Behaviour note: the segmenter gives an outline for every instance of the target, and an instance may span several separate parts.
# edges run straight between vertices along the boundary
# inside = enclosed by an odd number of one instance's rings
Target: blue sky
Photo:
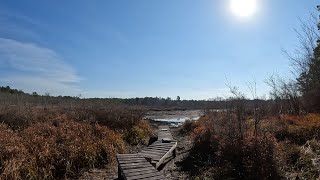
[[[304,1],[298,0],[258,0],[258,10],[253,17],[242,19],[233,15],[230,11],[230,0],[163,0],[159,1],[141,0],[118,0],[102,1],[70,0],[66,1],[40,0],[1,0],[0,7],[0,85],[7,85],[30,92],[36,91],[40,93],[48,92],[53,95],[81,95],[85,97],[143,97],[148,96],[175,97],[179,95],[183,99],[205,99],[229,95],[225,84],[229,80],[233,86],[238,86],[243,92],[248,93],[247,83],[256,80],[258,95],[268,95],[268,88],[263,81],[274,72],[285,76],[290,76],[289,62],[282,52],[283,48],[292,51],[298,44],[293,28],[300,26],[298,18],[307,19],[310,13],[314,11],[317,4],[315,0]]]

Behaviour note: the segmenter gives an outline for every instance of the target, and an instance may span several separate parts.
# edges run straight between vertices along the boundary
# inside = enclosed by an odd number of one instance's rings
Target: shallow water
[[[183,111],[149,111],[145,117],[153,120],[156,121],[166,122],[174,124],[179,125],[186,121],[187,120],[198,120],[203,114],[204,113],[200,110],[187,110]]]

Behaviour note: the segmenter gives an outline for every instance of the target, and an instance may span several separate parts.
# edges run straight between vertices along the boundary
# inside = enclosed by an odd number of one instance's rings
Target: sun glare
[[[232,12],[235,16],[244,18],[253,16],[255,13],[257,9],[257,0],[231,0],[231,10]]]

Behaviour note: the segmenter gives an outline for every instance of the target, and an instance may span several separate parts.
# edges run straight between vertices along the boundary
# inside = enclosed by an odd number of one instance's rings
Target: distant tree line
[[[2,87],[1,85],[0,90],[0,92],[14,94],[25,94],[22,90],[12,89],[11,90],[10,86]]]
[[[176,110],[199,109],[222,109],[225,107],[229,100],[227,99],[218,98],[209,100],[181,100],[180,95],[175,99],[168,97],[167,98],[157,97],[117,98],[81,98],[77,96],[51,96],[47,93],[43,95],[39,95],[39,94],[35,92],[31,93],[26,93],[21,90],[13,89],[8,86],[4,87],[0,87],[0,98],[4,99],[11,102],[11,104],[15,104],[24,101],[28,101],[29,103],[40,104],[56,104],[58,105],[63,103],[74,104],[84,104],[93,106],[97,107],[102,106],[113,104],[120,104],[130,106],[135,106],[152,110]],[[246,104],[250,106],[257,102],[260,104],[270,104],[274,101],[270,100],[245,100]]]

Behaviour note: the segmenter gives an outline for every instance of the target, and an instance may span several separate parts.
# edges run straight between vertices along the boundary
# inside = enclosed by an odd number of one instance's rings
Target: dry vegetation
[[[291,179],[315,179],[320,178],[320,114],[309,114],[304,116],[282,115],[279,117],[274,117],[262,116],[258,126],[258,130],[255,129],[254,116],[246,116],[241,123],[240,129],[236,113],[224,112],[210,112],[195,122],[186,122],[182,127],[181,133],[189,134],[194,143],[189,155],[184,161],[183,169],[190,173],[191,179],[203,179],[207,178],[222,179],[282,179],[286,178]]]
[[[126,107],[109,103],[101,104],[96,101],[82,102],[87,100],[73,99],[58,99],[47,97],[35,97],[24,95],[0,94],[1,100],[0,111],[0,179],[53,179],[76,178],[90,168],[101,168],[115,164],[115,154],[125,152],[134,145],[146,143],[151,132],[149,124],[143,120],[143,111],[130,107]],[[56,101],[60,103],[52,103]]]
[[[315,179],[320,178],[320,114],[309,114],[305,116],[291,116],[287,115],[281,116],[281,119],[273,122],[273,126],[280,124],[281,128],[274,133],[275,137],[277,140],[276,148],[277,147],[277,158],[280,170],[285,177],[293,178],[298,177],[301,179]]]

